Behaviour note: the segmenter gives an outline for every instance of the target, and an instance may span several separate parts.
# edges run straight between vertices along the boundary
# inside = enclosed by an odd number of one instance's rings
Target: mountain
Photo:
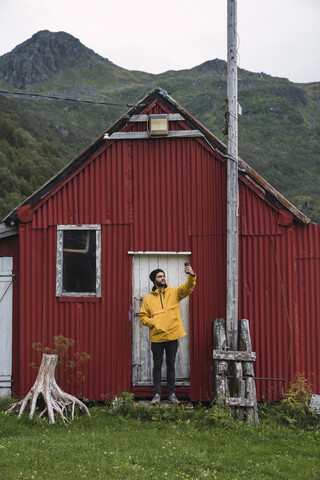
[[[168,71],[158,75],[123,69],[84,46],[79,40],[64,32],[40,31],[8,53],[0,57],[0,90],[22,93],[33,93],[106,103],[101,105],[0,94],[0,214],[1,218],[45,182],[99,135],[128,109],[125,105],[137,102],[152,88],[159,86],[166,90],[192,114],[226,144],[226,138],[221,132],[226,111],[227,73],[226,62],[218,59],[211,60],[187,70]],[[284,78],[276,78],[264,73],[254,73],[239,68],[239,99],[243,112],[239,120],[239,153],[242,158],[301,210],[315,222],[320,222],[320,198],[319,193],[320,171],[320,82],[305,84],[295,84]]]
[[[67,33],[61,32],[57,34],[45,30],[34,34],[31,38],[14,48],[10,53],[3,55],[0,59],[0,72],[2,77],[14,86],[18,88],[25,88],[36,83],[42,83],[49,79],[52,75],[61,73],[67,68],[78,68],[78,62],[88,61],[88,65],[93,64],[93,59],[109,64],[112,64],[109,60],[101,57],[97,54],[80,43],[80,41]]]

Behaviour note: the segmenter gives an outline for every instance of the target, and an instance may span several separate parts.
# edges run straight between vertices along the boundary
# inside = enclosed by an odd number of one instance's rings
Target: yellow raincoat
[[[151,292],[144,298],[139,315],[140,322],[150,328],[150,337],[151,341],[156,343],[161,342],[175,340],[185,336],[186,335],[181,318],[180,307],[180,301],[192,293],[196,283],[196,277],[189,275],[185,284],[174,288],[167,286],[160,292],[154,286]]]

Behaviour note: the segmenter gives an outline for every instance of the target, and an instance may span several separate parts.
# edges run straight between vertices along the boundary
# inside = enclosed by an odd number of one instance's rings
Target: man
[[[185,284],[178,287],[172,288],[167,285],[164,271],[161,269],[157,269],[151,272],[149,278],[154,284],[150,294],[144,298],[139,315],[140,322],[150,328],[151,349],[153,354],[153,358],[154,366],[153,370],[154,396],[151,402],[152,405],[161,401],[161,371],[164,349],[166,352],[167,376],[168,400],[175,405],[180,403],[175,394],[175,362],[178,345],[178,339],[184,337],[186,333],[183,326],[180,310],[180,301],[184,298],[191,294],[195,286],[196,280],[196,276],[191,266],[186,264],[185,268],[185,272],[189,276]]]

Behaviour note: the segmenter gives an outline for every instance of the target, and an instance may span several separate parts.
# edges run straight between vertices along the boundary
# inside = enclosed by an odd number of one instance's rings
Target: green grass
[[[217,413],[217,408],[196,410],[192,414],[179,409],[170,410],[164,407],[138,409],[140,418],[132,418],[133,411],[120,412],[104,407],[91,407],[91,418],[79,417],[67,426],[58,423],[49,426],[46,419],[35,418],[31,422],[26,415],[19,420],[15,414],[4,415],[10,400],[1,400],[0,405],[0,480],[33,479],[95,479],[198,479],[320,479],[319,428],[315,426],[303,429],[290,425],[284,425],[264,413],[259,426],[254,427],[242,422],[232,420],[226,412]]]

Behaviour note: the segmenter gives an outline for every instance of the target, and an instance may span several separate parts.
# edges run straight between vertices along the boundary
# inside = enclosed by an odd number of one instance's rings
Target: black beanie
[[[154,283],[155,283],[155,279],[157,274],[160,272],[164,273],[165,272],[161,269],[156,269],[152,271],[149,276],[150,280]]]

